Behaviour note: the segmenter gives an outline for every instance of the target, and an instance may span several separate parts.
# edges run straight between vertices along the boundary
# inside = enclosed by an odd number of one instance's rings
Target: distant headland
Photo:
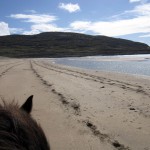
[[[120,55],[141,54],[150,54],[150,47],[146,44],[123,39],[97,35],[97,36],[88,35],[76,33],[66,32],[44,32],[46,33],[42,33],[35,35],[18,35],[0,36],[0,56],[16,58],[34,58],[55,57],[78,57],[85,56],[106,55]]]

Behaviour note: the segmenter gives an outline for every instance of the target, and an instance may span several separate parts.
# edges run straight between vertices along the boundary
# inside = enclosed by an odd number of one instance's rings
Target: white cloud
[[[28,35],[37,34],[43,32],[48,32],[63,31],[67,31],[67,29],[66,28],[62,28],[55,26],[57,25],[51,24],[36,24],[31,26],[31,31],[26,31],[22,33]]]
[[[143,1],[141,0],[129,0],[130,3],[137,2]]]
[[[134,12],[139,14],[140,15],[149,15],[150,17],[150,3],[148,3],[146,4],[140,5],[135,7]]]
[[[23,29],[21,28],[9,28],[9,30],[11,34],[15,34],[22,33]]]
[[[129,0],[130,3],[133,3],[138,2],[143,3],[143,4],[148,2],[148,0]]]
[[[71,13],[75,12],[80,11],[80,7],[79,4],[75,4],[69,3],[68,4],[60,3],[58,7],[61,9],[63,9]]]
[[[9,35],[10,35],[10,33],[9,29],[8,24],[4,22],[0,22],[0,36]]]
[[[16,19],[20,19],[24,21],[25,22],[29,22],[37,24],[44,23],[49,23],[54,21],[57,20],[57,17],[52,15],[42,14],[29,14],[31,15],[27,14],[11,14],[10,17]]]
[[[26,35],[32,35],[41,33],[37,30],[33,30],[29,31],[25,31],[21,34]]]
[[[127,14],[139,16],[140,14],[140,16],[143,15],[149,15],[150,17],[150,3],[146,3],[148,4],[137,5],[133,10],[126,11],[122,14],[124,15],[128,15]]]
[[[73,28],[75,30],[85,30],[90,27],[91,23],[90,21],[76,21],[72,23],[71,22],[70,27]]]
[[[112,16],[111,17],[111,18],[116,19],[131,18],[139,16],[148,16],[149,15],[150,17],[150,3],[146,3],[148,4],[143,4],[135,6],[135,8],[131,10],[124,11],[123,13]]]
[[[150,3],[146,4],[137,6],[132,10],[128,11],[128,12],[136,14],[137,15],[129,19],[118,19],[114,21],[99,21],[95,22],[87,21],[75,21],[70,24],[70,27],[74,30],[78,31],[82,31],[86,32],[90,31],[96,34],[99,34],[109,36],[119,36],[131,34],[140,33],[150,33]]]
[[[145,34],[147,35],[143,35],[139,37],[145,37],[143,38],[147,37],[150,37],[150,34]]]
[[[101,22],[103,21],[95,22],[91,22],[77,21],[70,24],[71,28],[75,29],[73,30],[91,31],[97,34],[100,34],[110,36],[118,36],[130,34],[139,33],[143,33],[150,32],[150,18],[144,17],[140,17],[138,18],[131,19],[125,20],[121,20],[109,22]]]
[[[53,22],[57,20],[57,17],[56,16],[41,14],[11,14],[10,17],[14,19],[18,19],[22,21],[23,20],[24,22],[28,22],[32,23],[30,29],[31,30],[26,31],[22,29],[16,28],[11,28],[11,33],[15,33],[22,32],[22,34],[29,35],[37,34],[43,32],[60,31],[66,31],[67,29],[59,27],[56,27],[58,26],[52,23]]]

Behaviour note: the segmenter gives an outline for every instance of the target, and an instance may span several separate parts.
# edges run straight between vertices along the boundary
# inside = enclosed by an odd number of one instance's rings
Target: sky
[[[54,31],[63,32],[74,32],[93,35],[102,35],[119,38],[127,39],[131,40],[145,43],[150,46],[150,0],[0,0],[0,36],[8,35],[13,34],[18,34],[29,35],[38,34],[42,32],[56,32]]]

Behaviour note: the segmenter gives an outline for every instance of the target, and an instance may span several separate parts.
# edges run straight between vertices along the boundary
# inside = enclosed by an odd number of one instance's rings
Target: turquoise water
[[[150,55],[126,55],[122,56],[96,56],[91,57],[71,58],[58,58],[53,60],[55,63],[62,64],[66,65],[71,66],[88,69],[98,70],[109,71],[119,72],[123,73],[134,74],[150,76]]]

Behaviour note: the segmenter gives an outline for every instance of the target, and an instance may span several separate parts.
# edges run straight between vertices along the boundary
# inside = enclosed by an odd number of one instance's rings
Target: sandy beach
[[[41,125],[44,130],[50,144],[52,150],[150,150],[150,77],[145,78],[138,76],[116,73],[112,73],[97,71],[93,71],[58,65],[52,63],[43,59],[6,59],[0,59],[0,98],[9,101],[15,100],[21,105],[29,95],[34,95],[33,103],[34,103],[32,115]]]

